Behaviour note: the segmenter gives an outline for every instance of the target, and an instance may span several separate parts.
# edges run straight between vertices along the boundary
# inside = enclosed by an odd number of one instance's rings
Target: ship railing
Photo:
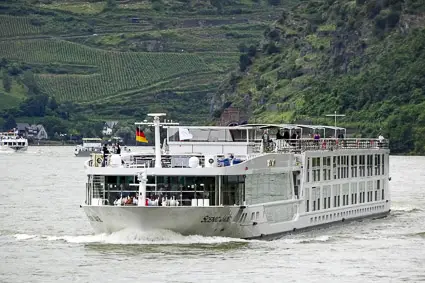
[[[305,151],[326,150],[339,150],[362,149],[389,149],[389,140],[385,139],[384,140],[363,138],[348,138],[344,139],[328,138],[324,139],[279,139],[273,140],[264,146],[265,152],[301,152]]]

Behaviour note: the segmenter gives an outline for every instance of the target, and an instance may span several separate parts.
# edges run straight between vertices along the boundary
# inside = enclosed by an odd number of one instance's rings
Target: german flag
[[[145,136],[145,135],[142,130],[138,129],[140,128],[138,126],[136,129],[136,140],[137,142],[148,143],[148,141]]]

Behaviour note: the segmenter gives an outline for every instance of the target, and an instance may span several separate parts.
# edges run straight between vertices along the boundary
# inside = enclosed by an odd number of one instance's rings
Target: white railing
[[[360,138],[355,138],[339,139],[330,138],[326,139],[273,139],[268,142],[259,142],[247,144],[249,153],[242,159],[251,158],[259,154],[265,153],[317,151],[330,150],[328,151],[344,150],[363,149],[376,150],[389,148],[389,141],[385,139],[384,140]],[[155,167],[155,156],[139,154],[141,155],[132,155],[128,160],[124,160],[122,166],[125,168],[150,168]],[[161,159],[162,168],[183,168],[188,167],[187,159],[192,155],[179,154],[178,156],[174,155],[163,155]],[[108,167],[109,163],[110,155],[106,155],[105,161],[103,154],[92,154],[91,162],[87,164],[91,167]],[[202,155],[198,155],[201,167],[205,166],[205,160]],[[217,155],[225,156],[221,154],[215,154]],[[180,157],[181,161],[177,161]]]
[[[355,138],[341,139],[329,138],[327,139],[316,139],[318,140],[310,139],[292,139],[286,140],[282,139],[278,140],[274,140],[269,143],[266,148],[270,151],[285,152],[302,151],[329,150],[339,150],[362,149],[389,149],[389,141],[387,140],[370,139],[362,138]]]

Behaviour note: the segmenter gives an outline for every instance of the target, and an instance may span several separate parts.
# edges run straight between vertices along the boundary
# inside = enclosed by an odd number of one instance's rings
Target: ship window
[[[380,163],[381,157],[380,159],[380,154],[375,154],[375,174],[376,176],[381,175],[381,167]]]
[[[313,218],[310,218],[310,223],[314,222],[313,221]]]
[[[310,159],[312,158],[307,158],[307,175],[306,173],[307,177],[306,175],[307,179],[307,182],[310,182]]]
[[[359,165],[360,177],[364,177],[365,175],[365,157],[364,155],[360,155],[359,158]]]
[[[313,211],[317,210],[316,209],[316,201],[313,201]]]
[[[312,158],[312,166],[313,180],[314,182],[319,181],[320,181],[320,170],[321,158],[319,157],[316,157]]]
[[[328,208],[327,207],[327,200],[328,199],[324,198],[324,209]]]
[[[242,218],[241,222],[245,222],[247,214],[248,213],[244,213]]]
[[[385,175],[384,167],[385,163],[385,156],[386,155],[382,154],[381,163],[381,171],[382,173],[380,174]]]
[[[337,168],[336,170],[337,166],[336,157],[335,155],[333,158],[333,178],[336,179],[337,179]]]
[[[309,200],[306,200],[306,212],[309,212]]]
[[[317,199],[317,202],[318,206],[317,210],[320,210],[320,199],[321,198]]]
[[[259,217],[259,212],[256,212],[256,218],[258,221]]]
[[[251,217],[251,221],[253,221],[255,216],[255,212],[252,212]]]
[[[384,189],[382,189],[382,200],[384,200]]]
[[[244,176],[239,176],[235,175],[237,176],[225,176],[223,177],[223,181],[221,189],[222,193],[222,204],[225,205],[242,205],[245,200],[245,180]]]
[[[378,191],[375,191],[375,201],[379,200],[378,199]]]
[[[332,198],[328,197],[328,208],[332,207],[331,206],[331,199]]]
[[[339,208],[340,204],[340,195],[338,195],[337,200],[338,204],[337,205]]]
[[[373,174],[373,155],[367,155],[367,168],[368,176],[372,176]]]

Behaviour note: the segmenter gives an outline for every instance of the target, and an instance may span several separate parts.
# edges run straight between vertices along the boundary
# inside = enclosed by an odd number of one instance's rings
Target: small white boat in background
[[[18,136],[14,131],[12,132],[4,132],[0,133],[0,149],[3,151],[7,150],[22,151],[26,151],[28,147],[28,140],[25,138]]]
[[[77,145],[74,151],[74,155],[78,157],[87,157],[89,156],[93,153],[101,153],[102,151],[102,139],[98,138],[83,138],[83,144],[81,145]]]

